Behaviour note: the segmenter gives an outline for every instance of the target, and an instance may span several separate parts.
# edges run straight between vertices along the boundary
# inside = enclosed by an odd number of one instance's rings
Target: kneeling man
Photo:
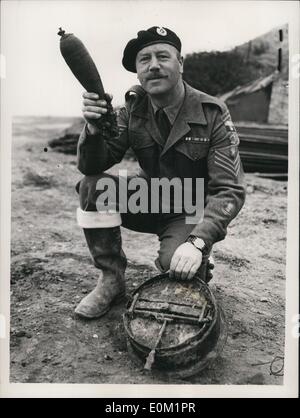
[[[107,96],[107,100],[100,100],[94,92],[84,92],[83,97],[83,115],[86,121],[86,125],[80,137],[78,147],[78,168],[85,176],[77,186],[80,198],[80,207],[78,211],[78,223],[83,228],[87,243],[95,265],[101,272],[96,288],[81,301],[75,311],[78,315],[88,318],[95,318],[103,315],[125,295],[125,280],[126,258],[121,245],[120,225],[135,231],[157,234],[161,246],[155,264],[161,272],[168,272],[173,279],[188,280],[197,275],[208,283],[211,276],[209,269],[209,256],[214,243],[225,238],[228,224],[234,219],[242,207],[245,199],[245,189],[243,183],[243,172],[238,150],[239,140],[226,105],[218,99],[192,88],[182,79],[183,61],[181,54],[181,41],[172,30],[161,27],[152,27],[137,33],[137,37],[129,41],[125,48],[122,63],[126,70],[136,73],[140,84],[129,89],[125,96],[126,105],[118,111],[118,123],[119,133],[117,137],[103,137],[100,127],[111,97]],[[142,171],[136,178],[115,176],[103,172],[121,161],[129,147],[133,148]],[[138,212],[128,207],[121,207],[120,196],[125,191],[129,203],[132,194],[132,183],[143,180],[149,186],[144,196],[148,203],[148,210]],[[105,212],[99,202],[102,194],[101,186],[110,182],[115,184],[117,199],[115,212]],[[153,196],[153,181],[170,181],[174,187],[174,196],[167,199],[161,194]],[[184,203],[187,198],[195,210],[194,217]],[[156,210],[151,210],[150,201],[155,203]],[[196,196],[200,191],[202,196],[200,203]]]

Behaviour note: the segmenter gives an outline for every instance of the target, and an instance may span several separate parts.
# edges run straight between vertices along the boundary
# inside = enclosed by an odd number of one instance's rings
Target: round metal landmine
[[[169,278],[168,274],[162,274],[146,281],[136,289],[127,305],[127,309],[123,317],[129,354],[136,364],[148,370],[159,371],[170,377],[188,377],[198,373],[209,365],[221,352],[226,342],[227,330],[223,312],[217,304],[214,296],[207,284],[197,277],[191,281],[178,281]]]

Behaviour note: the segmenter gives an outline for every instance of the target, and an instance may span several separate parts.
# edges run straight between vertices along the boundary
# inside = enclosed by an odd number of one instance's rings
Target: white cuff
[[[80,227],[85,228],[109,228],[117,226],[121,226],[122,222],[120,214],[116,212],[112,212],[84,211],[80,208],[77,208],[77,222]]]

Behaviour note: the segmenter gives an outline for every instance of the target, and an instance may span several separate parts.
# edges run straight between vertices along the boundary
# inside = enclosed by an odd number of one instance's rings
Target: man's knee
[[[110,228],[120,226],[122,222],[120,214],[115,212],[111,212],[108,210],[102,210],[97,208],[97,200],[101,191],[102,193],[101,186],[98,182],[102,179],[108,180],[115,182],[114,176],[104,173],[98,175],[86,176],[76,185],[76,189],[79,194],[80,208],[77,209],[77,222],[79,226],[85,229],[89,229]]]
[[[96,205],[97,199],[99,195],[99,189],[97,186],[99,180],[109,178],[113,180],[113,177],[105,173],[100,173],[102,174],[87,176],[83,177],[80,182],[78,182],[76,186],[76,190],[79,195],[80,207],[82,210],[89,211],[97,211],[97,207]]]

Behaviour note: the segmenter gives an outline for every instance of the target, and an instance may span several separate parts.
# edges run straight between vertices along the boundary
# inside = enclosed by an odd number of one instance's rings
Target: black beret
[[[137,54],[140,50],[147,46],[158,43],[165,43],[169,44],[173,46],[181,53],[181,42],[177,35],[174,32],[167,28],[154,26],[146,30],[139,31],[136,38],[133,39],[128,42],[124,50],[123,56],[122,63],[126,70],[131,72],[136,73],[136,67],[135,62]]]

